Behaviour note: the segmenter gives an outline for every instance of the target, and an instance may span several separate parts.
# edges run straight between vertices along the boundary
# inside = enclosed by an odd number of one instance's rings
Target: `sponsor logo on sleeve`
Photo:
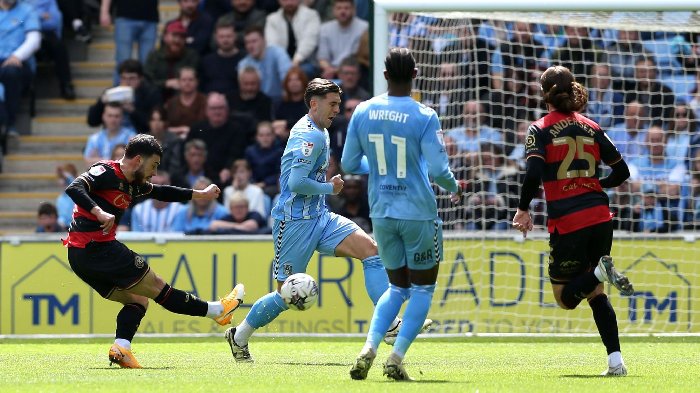
[[[94,176],[98,176],[102,174],[106,171],[104,167],[100,165],[96,166],[94,166],[90,168],[89,173]]]
[[[302,154],[307,157],[311,155],[312,152],[314,147],[314,143],[305,141],[303,141],[301,147]]]

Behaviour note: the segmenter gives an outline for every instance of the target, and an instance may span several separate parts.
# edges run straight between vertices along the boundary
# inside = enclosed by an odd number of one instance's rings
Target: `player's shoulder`
[[[102,160],[97,162],[90,167],[87,172],[94,176],[100,176],[104,174],[112,175],[116,173],[119,164],[117,161],[109,160]]]
[[[594,130],[597,131],[602,131],[602,130],[598,123],[594,121],[579,113],[574,113],[574,116],[577,121],[590,127]]]

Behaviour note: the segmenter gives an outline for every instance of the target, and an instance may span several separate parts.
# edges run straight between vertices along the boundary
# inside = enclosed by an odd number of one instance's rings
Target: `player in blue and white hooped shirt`
[[[396,317],[404,302],[408,301],[404,312],[402,326],[396,338],[393,350],[384,366],[384,374],[395,380],[410,380],[403,366],[403,359],[407,350],[421,329],[430,307],[442,254],[442,223],[438,217],[436,201],[430,178],[438,185],[452,193],[451,198],[456,204],[461,198],[458,183],[450,170],[437,114],[434,110],[411,99],[412,82],[417,74],[414,58],[407,48],[392,48],[386,58],[384,75],[388,82],[388,93],[373,98],[358,105],[350,121],[341,162],[343,169],[350,173],[369,173],[369,192],[370,214],[380,254],[389,277],[390,287],[381,297],[375,308],[366,343],[350,372],[352,379],[365,379],[386,329]]]
[[[255,330],[268,324],[289,308],[280,295],[279,291],[285,279],[292,274],[305,272],[310,258],[315,251],[329,255],[353,257],[362,260],[366,290],[374,305],[388,287],[388,278],[378,254],[376,242],[352,221],[329,211],[326,206],[325,196],[339,194],[343,187],[343,181],[339,174],[327,181],[326,172],[329,161],[329,137],[327,129],[339,111],[341,89],[334,83],[325,79],[316,78],[309,83],[305,92],[304,99],[309,110],[308,114],[298,121],[292,129],[282,158],[280,182],[281,196],[272,210],[275,254],[273,274],[278,284],[277,290],[270,293],[257,300],[244,320],[234,328],[229,328],[225,334],[235,360],[242,362],[253,361],[248,349],[248,340]],[[401,321],[396,319],[388,327],[397,330]]]

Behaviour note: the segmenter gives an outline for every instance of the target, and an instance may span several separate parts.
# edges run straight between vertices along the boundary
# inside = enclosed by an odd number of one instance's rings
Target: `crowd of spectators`
[[[269,210],[278,192],[279,162],[292,125],[307,112],[302,96],[309,79],[323,77],[336,81],[343,90],[341,112],[329,130],[332,154],[329,177],[340,172],[338,165],[348,121],[358,103],[369,98],[369,42],[366,0],[179,0],[180,14],[166,23],[158,36],[158,1],[114,0],[102,0],[100,24],[114,25],[117,63],[114,84],[130,92],[121,95],[109,88],[88,110],[88,124],[102,128],[91,137],[84,153],[86,164],[111,157],[113,150],[135,133],[151,133],[160,140],[165,150],[158,181],[186,187],[203,187],[214,182],[225,190],[220,201],[176,206],[152,202],[137,205],[122,224],[124,230],[152,229],[190,233],[269,233]],[[389,27],[390,45],[411,47],[421,69],[415,98],[439,112],[452,166],[458,178],[466,180],[469,194],[462,206],[449,208],[438,198],[447,229],[470,230],[505,230],[515,208],[524,164],[522,144],[529,124],[546,113],[540,97],[538,79],[544,69],[556,63],[569,67],[589,90],[590,102],[583,112],[602,126],[630,164],[632,178],[622,187],[609,193],[615,213],[615,228],[643,232],[666,232],[700,227],[700,140],[695,120],[700,112],[699,34],[659,33],[487,20],[447,20],[421,15],[394,13]],[[328,197],[330,207],[371,231],[365,177],[346,176],[346,189],[340,197]],[[538,225],[546,221],[542,196],[532,202]],[[136,43],[138,56],[132,59],[127,48]],[[666,44],[670,56],[658,49]]]

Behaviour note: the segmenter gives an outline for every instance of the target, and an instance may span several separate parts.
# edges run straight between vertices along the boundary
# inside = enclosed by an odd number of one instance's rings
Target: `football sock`
[[[215,318],[219,316],[223,313],[224,309],[224,308],[220,301],[208,301],[207,304],[207,308],[208,306],[206,317],[213,318]]]
[[[208,311],[208,304],[194,295],[171,287],[169,284],[165,284],[164,288],[154,300],[156,302],[165,308],[165,309],[174,313],[195,316],[206,316]]]
[[[430,308],[432,299],[436,285],[418,285],[412,284],[410,291],[410,298],[405,309],[403,317],[402,325],[393,348],[393,352],[403,359],[410,346],[420,331]]]
[[[562,292],[561,299],[562,303],[570,309],[575,309],[582,300],[585,299],[588,294],[593,291],[600,282],[593,272],[588,272],[577,277],[565,285]]]
[[[389,286],[388,276],[384,266],[379,256],[375,255],[362,260],[364,275],[364,281],[366,290],[373,304],[376,305],[379,299]]]
[[[115,339],[114,344],[119,345],[119,346],[128,350],[131,350],[131,342],[125,339]]]
[[[622,354],[618,351],[611,353],[608,356],[608,363],[609,367],[615,367],[623,363]]]
[[[620,347],[617,322],[615,313],[606,294],[603,293],[590,300],[589,304],[593,312],[593,316],[603,343],[604,344],[609,355],[615,352],[620,352]]]
[[[116,320],[117,324],[115,338],[116,338],[115,343],[130,350],[130,341],[132,341],[142,319],[145,315],[146,309],[143,305],[136,303],[128,303],[130,304],[125,304],[118,314]],[[126,341],[126,345],[124,345],[123,341]],[[120,343],[116,341],[121,340]]]
[[[255,302],[251,308],[245,319],[249,325],[255,329],[262,327],[268,324],[284,311],[288,310],[289,306],[284,301],[278,292],[274,291],[262,297]]]
[[[599,266],[596,266],[595,270],[594,268],[594,274],[596,277],[601,283],[606,281],[606,276],[604,272],[602,272]]]
[[[382,295],[376,305],[370,327],[367,342],[375,352],[386,333],[389,327],[395,319],[402,305],[410,297],[410,290],[407,288],[403,288],[389,284],[389,290]]]
[[[246,319],[243,319],[236,328],[236,331],[234,337],[234,342],[240,346],[244,346],[248,344],[249,339],[252,335],[255,330],[247,321]]]

